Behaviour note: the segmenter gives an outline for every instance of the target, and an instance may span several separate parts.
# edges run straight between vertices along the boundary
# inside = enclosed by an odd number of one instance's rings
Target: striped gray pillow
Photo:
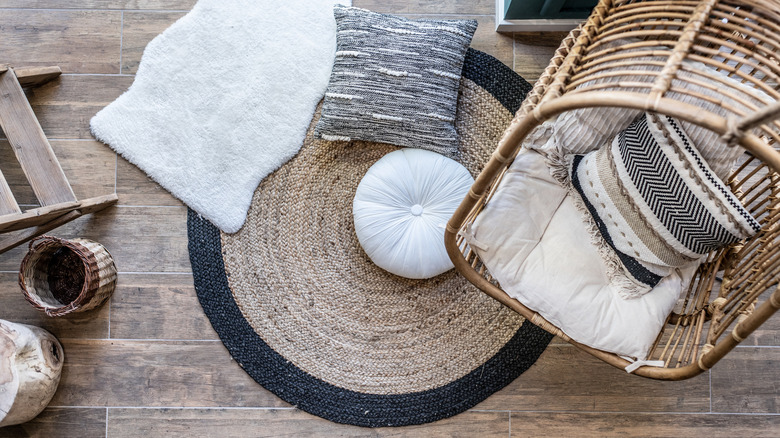
[[[337,50],[334,66],[326,93],[321,117],[315,128],[315,136],[327,140],[341,141],[362,140],[426,149],[449,156],[457,155],[457,135],[454,125],[460,78],[465,55],[477,26],[475,20],[415,20],[337,5],[334,9],[337,26]]]

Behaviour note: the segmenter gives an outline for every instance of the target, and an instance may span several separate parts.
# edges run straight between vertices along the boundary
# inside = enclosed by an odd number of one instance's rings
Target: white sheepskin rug
[[[192,10],[147,45],[134,82],[127,92],[98,113],[91,121],[92,134],[144,171],[162,186],[223,231],[233,234],[243,225],[254,191],[262,179],[295,155],[300,149],[317,104],[324,94],[334,60],[336,28],[332,10],[334,3],[350,5],[351,1],[315,0],[200,0]]]

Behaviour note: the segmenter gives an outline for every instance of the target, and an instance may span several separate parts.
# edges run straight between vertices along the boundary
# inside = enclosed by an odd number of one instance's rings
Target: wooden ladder
[[[112,194],[78,201],[24,93],[23,88],[38,86],[57,78],[61,73],[60,67],[35,67],[14,69],[0,64],[0,126],[12,148],[24,174],[41,206],[22,212],[4,176],[0,173],[0,253],[4,252],[81,216],[101,210],[117,202],[117,194]]]

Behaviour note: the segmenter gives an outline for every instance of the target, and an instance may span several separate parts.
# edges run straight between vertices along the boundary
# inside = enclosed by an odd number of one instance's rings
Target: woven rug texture
[[[360,247],[352,222],[352,202],[358,183],[371,165],[397,147],[381,143],[321,141],[312,137],[316,114],[299,154],[263,181],[256,191],[244,226],[237,234],[224,234],[191,210],[188,220],[191,258],[198,296],[209,319],[236,361],[261,385],[298,408],[333,421],[363,426],[393,426],[425,423],[457,414],[472,407],[506,385],[532,365],[553,337],[487,296],[453,270],[428,280],[413,280],[395,276],[374,265]],[[460,140],[460,161],[474,176],[483,167],[530,86],[510,69],[485,53],[469,50],[460,89],[456,126]]]

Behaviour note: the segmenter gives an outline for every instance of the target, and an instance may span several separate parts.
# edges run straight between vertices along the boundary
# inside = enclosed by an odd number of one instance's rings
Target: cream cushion
[[[627,300],[620,297],[618,287],[612,285],[605,264],[582,221],[582,214],[575,205],[571,194],[552,177],[542,154],[536,151],[523,149],[508,170],[494,196],[472,226],[471,233],[467,238],[491,274],[508,294],[541,315],[577,342],[602,350],[643,360],[684,288],[693,276],[697,265],[674,270],[672,274],[662,279],[650,292],[636,299]]]
[[[467,193],[474,181],[467,169],[455,161],[433,152],[419,149],[403,149],[386,154],[370,168],[359,184],[353,202],[353,211],[355,230],[359,241],[368,256],[376,265],[396,275],[414,279],[430,278],[452,269],[453,265],[446,252],[443,239],[446,223]]]

